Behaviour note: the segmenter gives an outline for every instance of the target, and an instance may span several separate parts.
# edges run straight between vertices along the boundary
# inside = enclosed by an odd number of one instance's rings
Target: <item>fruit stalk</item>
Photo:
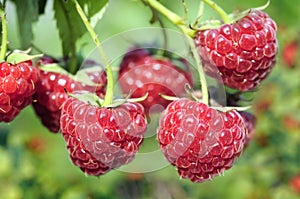
[[[197,17],[201,17],[203,15],[204,11],[204,3],[202,0],[199,5]]]
[[[191,29],[184,25],[183,19],[173,12],[171,11],[161,4],[156,0],[144,0],[144,2],[162,14],[176,26],[180,28],[183,32],[186,35],[193,38],[196,32],[196,31]],[[193,41],[189,38],[188,37],[192,51],[193,55],[195,58],[200,78],[201,87],[202,93],[203,98],[202,99],[205,104],[209,104],[209,95],[205,75],[198,52]],[[203,7],[201,4],[200,8]],[[228,15],[224,12],[226,16]]]
[[[0,7],[0,13],[2,28],[2,39],[0,55],[0,60],[4,60],[6,55],[7,47],[8,36],[7,29],[7,25],[5,13],[5,9],[3,4],[1,2]]]
[[[231,23],[231,20],[227,13],[218,5],[216,3],[211,0],[201,0],[208,5],[214,10],[218,13],[224,22],[224,23],[229,24]]]
[[[150,6],[157,11],[163,15],[172,23],[176,26],[181,29],[181,31],[185,33],[185,34],[191,36],[189,37],[193,37],[195,34],[197,32],[187,27],[184,23],[184,22],[183,18],[179,16],[164,6],[156,0],[143,0],[146,4]]]
[[[73,0],[74,4],[75,2],[76,9],[88,31],[93,40],[97,47],[104,62],[107,75],[107,87],[106,92],[102,106],[107,106],[111,104],[113,99],[113,94],[114,84],[112,68],[111,67],[109,61],[99,40],[97,35],[90,24],[85,14],[77,0]]]
[[[193,40],[189,38],[188,38],[191,48],[192,53],[195,59],[197,67],[197,70],[199,74],[201,87],[202,97],[203,103],[209,105],[209,95],[207,83],[204,70],[200,59],[198,51]]]

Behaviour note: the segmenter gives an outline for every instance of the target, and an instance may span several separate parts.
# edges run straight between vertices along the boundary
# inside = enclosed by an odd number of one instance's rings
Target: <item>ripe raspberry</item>
[[[165,58],[163,59],[156,58],[149,54],[146,50],[142,49],[137,49],[127,53],[124,57],[121,63],[120,68],[118,80],[121,88],[124,93],[128,93],[132,92],[131,97],[136,98],[144,96],[148,92],[148,96],[145,101],[140,102],[144,107],[147,115],[151,112],[158,112],[162,110],[161,105],[164,109],[170,102],[170,101],[164,99],[158,94],[162,94],[170,96],[181,96],[185,94],[185,90],[184,88],[185,84],[192,84],[192,76],[190,73],[183,70],[175,66],[170,59]],[[183,65],[187,66],[186,61],[180,60]]]
[[[170,163],[176,167],[180,177],[189,179],[193,182],[202,182],[222,173],[233,166],[233,164],[243,150],[247,131],[242,118],[238,112],[234,110],[227,112],[220,112],[200,102],[193,101],[183,98],[169,104],[160,121],[160,126],[158,130],[158,139],[160,147],[166,158]]]
[[[98,176],[106,173],[112,169],[116,169],[122,165],[127,164],[132,161],[143,140],[144,134],[147,128],[146,118],[144,114],[144,109],[140,104],[134,103],[125,103],[116,108],[99,108],[74,98],[69,97],[63,105],[60,123],[63,137],[67,143],[67,148],[69,152],[72,162],[88,175]]]
[[[35,85],[38,79],[38,72],[36,68],[32,66],[32,61],[26,61],[16,64],[12,64],[5,62],[0,62],[0,122],[9,122],[13,120],[17,116],[21,110],[32,102],[32,95],[36,92],[36,87]]]
[[[216,29],[200,31],[195,35],[194,40],[197,47],[205,70],[208,75],[216,78],[221,77],[224,84],[232,88],[242,91],[247,91],[254,88],[259,85],[261,81],[265,79],[275,64],[275,60],[278,48],[277,44],[276,35],[277,27],[275,22],[264,12],[256,10],[252,10],[249,14],[233,24],[225,24]]]
[[[86,90],[92,92],[96,92],[96,94],[100,96],[105,93],[106,75],[104,71],[99,71],[91,73],[89,71],[88,75],[91,81],[92,81],[98,85],[100,85],[96,87],[87,85],[83,83],[77,82],[66,75],[53,72],[49,72],[40,70],[40,79],[37,83],[37,91],[34,97],[35,101],[33,102],[33,106],[36,113],[40,118],[44,126],[48,128],[52,132],[57,133],[60,129],[59,119],[61,114],[61,110],[60,109],[63,103],[68,97],[64,89],[71,93],[75,91]]]

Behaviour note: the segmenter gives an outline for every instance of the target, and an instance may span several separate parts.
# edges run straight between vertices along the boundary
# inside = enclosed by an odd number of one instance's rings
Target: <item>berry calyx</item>
[[[218,28],[207,30],[201,30],[195,35],[194,40],[199,52],[205,72],[209,75],[217,78],[222,77],[219,80],[229,87],[243,91],[248,91],[258,86],[268,75],[275,64],[276,56],[278,49],[276,35],[277,28],[276,24],[265,12],[257,10],[251,10],[248,14],[233,24],[224,24]]]
[[[62,131],[62,134],[66,142],[70,157],[74,165],[78,166],[82,171],[88,175],[98,176],[104,174],[113,169],[116,169],[125,164],[130,163],[133,159],[143,141],[143,137],[147,127],[146,116],[145,118],[143,107],[137,103],[128,102],[114,108],[100,107],[95,106],[72,97],[69,97],[63,105],[60,123]]]
[[[183,98],[170,103],[164,112],[159,124],[158,135],[158,139],[160,148],[169,162],[176,167],[181,178],[189,179],[193,182],[203,182],[223,173],[226,170],[231,168],[243,150],[247,132],[243,119],[237,111],[233,110],[226,112],[220,112],[210,107],[203,103],[193,101]]]

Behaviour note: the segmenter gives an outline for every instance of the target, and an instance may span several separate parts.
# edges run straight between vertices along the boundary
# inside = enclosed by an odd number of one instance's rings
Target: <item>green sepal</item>
[[[66,70],[58,64],[56,63],[53,63],[49,64],[41,65],[39,68],[44,71],[56,73],[66,75],[70,78],[77,82],[83,83],[89,86],[97,86],[97,84],[90,80],[89,76],[88,76],[87,72],[93,72],[93,70],[88,69],[84,69],[80,70],[74,75],[73,75]]]
[[[99,67],[95,67],[84,69],[79,70],[74,76],[58,64],[56,63],[52,63],[50,64],[41,65],[39,68],[44,71],[56,73],[65,75],[77,82],[79,82],[89,86],[95,86],[93,87],[99,86],[98,84],[92,81],[91,80],[88,75],[87,73],[90,72],[94,72],[99,70]]]
[[[65,91],[69,96],[84,102],[89,104],[93,106],[100,107],[111,108],[115,108],[127,102],[139,102],[144,100],[148,97],[148,93],[147,93],[143,96],[139,98],[130,98],[131,94],[127,95],[125,98],[121,99],[115,99],[110,105],[106,106],[103,105],[104,100],[102,99],[94,93],[92,93],[88,91],[81,91],[77,93],[68,93],[68,91]]]
[[[80,93],[69,93],[66,91],[69,96],[84,102],[89,104],[93,106],[100,107],[102,107],[103,100],[96,95],[96,94],[88,92],[89,91],[80,91]]]
[[[6,61],[9,63],[13,64],[17,64],[25,61],[32,60],[36,58],[39,58],[43,56],[43,54],[31,55],[27,54],[30,52],[30,49],[29,49],[25,51],[16,50],[12,52],[12,53],[7,56]]]
[[[240,111],[245,111],[250,109],[251,107],[252,106],[238,107],[222,107],[212,106],[210,107],[218,111],[223,112],[228,112],[233,110]]]
[[[56,63],[53,63],[49,64],[41,65],[39,68],[44,71],[48,72],[52,72],[66,75],[72,78],[70,73],[69,73],[63,68],[58,64]]]
[[[98,67],[92,67],[90,68],[82,69],[78,71],[77,72],[73,77],[73,79],[74,79],[78,82],[84,83],[85,84],[89,86],[97,86],[97,84],[90,79],[87,73],[90,72],[95,72],[100,70],[100,68]]]

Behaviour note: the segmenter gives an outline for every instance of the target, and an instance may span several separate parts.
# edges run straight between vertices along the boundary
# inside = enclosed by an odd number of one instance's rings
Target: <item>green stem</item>
[[[188,16],[188,6],[187,8],[186,0],[182,0],[182,2],[184,9],[184,15],[183,19],[186,20]]]
[[[204,2],[208,5],[214,10],[218,13],[224,22],[224,23],[229,24],[231,23],[231,20],[227,13],[218,5],[214,2],[211,0],[201,0]]]
[[[201,0],[199,5],[198,12],[197,16],[199,17],[202,17],[204,13],[204,2],[202,1]]]
[[[161,4],[156,0],[143,0],[144,2],[163,15],[176,26],[182,30],[184,34],[192,38],[188,38],[192,51],[194,58],[195,58],[199,73],[201,86],[203,101],[205,104],[209,104],[209,94],[206,80],[204,71],[201,62],[196,46],[192,39],[194,35],[197,31],[189,28],[185,25],[183,19],[173,12],[171,11]]]
[[[77,65],[78,65],[77,62],[77,57],[76,48],[76,44],[74,44],[71,48],[71,56],[69,64],[68,70],[71,74],[75,74],[76,73],[78,68]]]
[[[77,1],[78,0],[73,0],[73,1],[75,4],[77,11],[86,27],[89,33],[97,47],[104,62],[107,76],[107,87],[106,92],[102,106],[109,106],[111,103],[112,105],[113,97],[114,82],[112,69],[111,67],[108,59],[101,44],[99,39],[98,39],[97,35],[90,24],[87,17],[86,16],[80,5]]]
[[[173,12],[171,11],[156,0],[143,0],[146,4],[150,6],[154,9],[156,10],[163,15],[172,23],[176,26],[181,29],[182,32],[191,37],[193,37],[195,34],[197,32],[187,27],[184,23],[184,22],[183,18],[182,18]]]
[[[207,83],[204,70],[201,62],[197,48],[195,45],[194,41],[192,39],[188,38],[191,48],[192,53],[197,65],[197,69],[199,74],[201,87],[202,95],[202,99],[205,104],[209,105],[209,95]]]
[[[201,0],[199,5],[197,17],[193,25],[191,26],[194,27],[198,26],[200,20],[203,16],[204,10],[204,2],[202,1]]]
[[[0,13],[2,28],[2,39],[0,55],[0,60],[4,60],[6,56],[7,48],[8,35],[7,28],[7,24],[6,20],[5,11],[4,11],[5,9],[3,5],[1,3]]]

